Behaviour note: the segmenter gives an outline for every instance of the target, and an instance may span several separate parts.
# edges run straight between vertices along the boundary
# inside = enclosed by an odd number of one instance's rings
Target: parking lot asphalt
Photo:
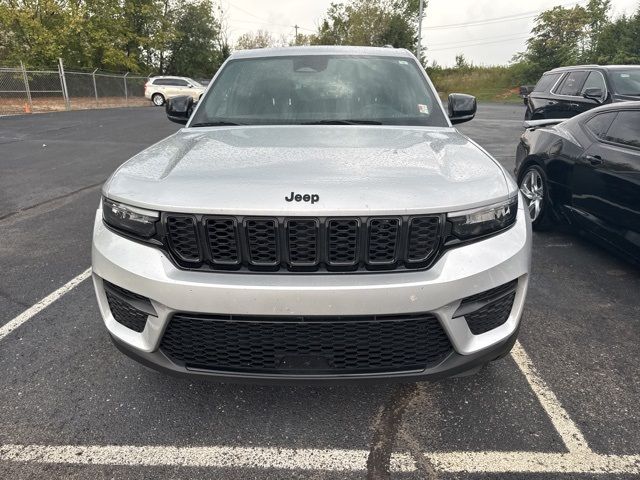
[[[636,478],[640,470],[640,303],[640,272],[566,228],[534,235],[533,273],[518,346],[513,355],[490,365],[475,376],[418,384],[302,387],[229,385],[168,377],[142,367],[118,353],[107,338],[87,275],[53,302],[37,303],[90,267],[91,230],[102,181],[128,157],[179,128],[166,120],[162,109],[142,108],[70,112],[0,118],[0,407],[0,479],[55,478],[201,478],[472,479]],[[477,119],[460,127],[512,172],[524,108],[520,105],[480,104]]]

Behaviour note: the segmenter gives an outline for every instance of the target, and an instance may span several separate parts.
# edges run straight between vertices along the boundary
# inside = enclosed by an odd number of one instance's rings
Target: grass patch
[[[468,66],[460,68],[435,68],[427,69],[428,73],[440,95],[445,98],[451,93],[465,93],[476,96],[479,101],[515,102],[522,102],[519,92],[520,83],[517,76],[512,67],[503,66],[483,67]]]

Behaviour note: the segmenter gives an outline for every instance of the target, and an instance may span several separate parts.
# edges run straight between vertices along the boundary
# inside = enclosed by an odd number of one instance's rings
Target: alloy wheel
[[[525,174],[521,181],[520,190],[526,199],[530,215],[532,221],[535,221],[539,218],[542,211],[544,199],[544,182],[539,172],[535,169],[530,169]]]

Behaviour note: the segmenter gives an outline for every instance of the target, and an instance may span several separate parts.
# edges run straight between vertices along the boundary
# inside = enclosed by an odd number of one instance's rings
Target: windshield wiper
[[[239,123],[230,122],[226,121],[217,121],[215,122],[202,122],[191,124],[190,127],[202,127],[221,126],[234,126],[243,125]]]
[[[373,120],[355,119],[347,119],[343,120],[339,119],[328,119],[326,120],[322,120],[300,123],[303,125],[382,125],[382,122]]]

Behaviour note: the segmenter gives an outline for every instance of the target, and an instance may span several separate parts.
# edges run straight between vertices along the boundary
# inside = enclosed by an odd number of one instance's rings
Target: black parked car
[[[525,100],[527,107],[524,120],[569,118],[603,104],[625,101],[640,100],[640,66],[606,66],[589,65],[558,68],[545,73],[532,91]]]
[[[552,120],[530,122],[534,124],[548,123],[528,128],[523,134],[516,155],[516,177],[529,209],[534,229],[544,229],[559,221],[565,221],[590,234],[606,245],[620,252],[635,263],[640,265],[640,102],[626,102],[602,106],[565,121],[560,121],[554,126]]]

